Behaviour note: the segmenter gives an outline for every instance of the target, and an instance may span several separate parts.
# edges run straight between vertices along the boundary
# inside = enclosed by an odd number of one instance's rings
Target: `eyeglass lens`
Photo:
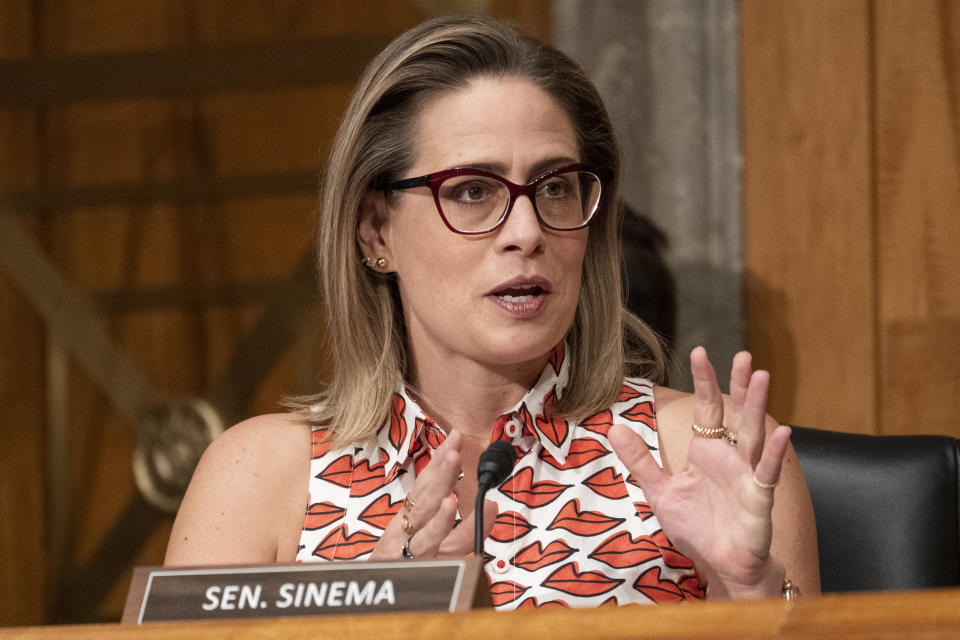
[[[441,210],[450,225],[461,232],[478,232],[492,229],[500,222],[510,205],[510,191],[507,185],[493,178],[479,175],[456,175],[446,179],[438,187],[438,196]],[[542,221],[548,226],[558,230],[579,228],[592,216],[598,205],[601,191],[598,177],[587,171],[573,171],[549,176],[535,185],[534,205]]]

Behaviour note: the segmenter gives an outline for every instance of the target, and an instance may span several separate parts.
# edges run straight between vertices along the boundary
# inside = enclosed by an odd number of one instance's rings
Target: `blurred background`
[[[312,275],[312,211],[323,158],[355,79],[369,59],[395,35],[430,16],[459,11],[482,12],[507,19],[568,52],[588,69],[604,96],[625,148],[624,204],[631,210],[625,242],[633,305],[674,343],[678,362],[671,379],[683,388],[685,352],[704,343],[721,367],[744,346],[773,374],[770,413],[785,423],[862,433],[935,433],[960,436],[960,46],[960,3],[945,1],[585,0],[0,0],[0,480],[0,626],[118,620],[133,565],[161,564],[173,513],[198,453],[221,429],[255,413],[275,411],[282,394],[313,391],[324,373],[319,300]]]

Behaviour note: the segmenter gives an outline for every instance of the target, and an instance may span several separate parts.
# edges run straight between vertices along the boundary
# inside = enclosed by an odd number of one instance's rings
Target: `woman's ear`
[[[357,227],[357,239],[366,265],[372,269],[385,273],[392,271],[393,258],[387,238],[388,215],[386,197],[381,191],[367,190],[361,199]]]

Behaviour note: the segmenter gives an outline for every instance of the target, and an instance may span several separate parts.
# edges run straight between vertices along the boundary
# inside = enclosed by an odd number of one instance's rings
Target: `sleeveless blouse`
[[[652,383],[643,379],[626,379],[614,406],[577,423],[553,417],[550,407],[563,392],[569,378],[565,344],[558,345],[536,384],[512,410],[500,416],[492,430],[491,441],[506,440],[514,446],[518,459],[512,472],[500,486],[487,492],[487,499],[496,502],[500,511],[484,544],[485,570],[496,609],[554,606],[588,607],[609,604],[648,603],[704,598],[704,590],[690,560],[677,551],[664,533],[636,481],[613,451],[605,435],[613,424],[624,424],[642,437],[661,467]],[[403,389],[394,398],[389,416],[376,435],[362,446],[331,450],[321,430],[313,432],[308,503],[297,555],[297,562],[367,559],[389,522],[400,511],[404,497],[445,437],[444,429],[428,417]]]

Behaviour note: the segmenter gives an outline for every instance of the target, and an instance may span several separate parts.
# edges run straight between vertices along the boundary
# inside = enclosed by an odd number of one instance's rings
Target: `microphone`
[[[477,470],[478,486],[475,507],[475,536],[474,553],[475,557],[482,557],[483,537],[483,514],[484,499],[487,491],[503,482],[512,470],[516,456],[514,447],[506,441],[498,440],[489,445],[480,456]]]

